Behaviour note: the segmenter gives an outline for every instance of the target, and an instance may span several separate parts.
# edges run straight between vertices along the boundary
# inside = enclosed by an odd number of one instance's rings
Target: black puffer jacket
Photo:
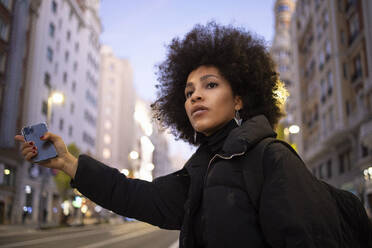
[[[132,217],[166,229],[180,229],[180,247],[195,247],[194,231],[192,230],[194,217],[203,199],[204,227],[204,237],[208,247],[256,247],[325,247],[329,248],[342,247],[339,243],[341,231],[339,229],[337,211],[330,195],[320,185],[300,160],[282,144],[274,143],[266,149],[263,163],[255,163],[247,155],[261,139],[276,136],[265,116],[261,115],[245,121],[242,126],[232,130],[226,139],[221,152],[210,159],[210,154],[200,147],[181,170],[166,176],[158,178],[151,182],[127,178],[116,169],[111,168],[86,155],[80,155],[75,180],[70,183],[87,197],[98,204],[121,215]],[[263,185],[258,186],[259,178],[263,169],[266,175]],[[204,170],[207,170],[207,176],[203,178]],[[264,165],[261,171],[256,169]]]

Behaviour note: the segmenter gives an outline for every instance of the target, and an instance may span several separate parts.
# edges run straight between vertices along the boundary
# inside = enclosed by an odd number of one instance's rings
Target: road
[[[173,231],[163,230],[145,223],[139,222],[131,222],[122,224],[111,224],[93,225],[81,227],[73,227],[45,230],[35,230],[27,232],[17,232],[0,234],[0,248],[20,247],[35,248],[56,248],[60,247],[67,248],[90,248],[107,247],[114,248],[118,247],[125,248],[175,248],[179,234],[179,231]]]

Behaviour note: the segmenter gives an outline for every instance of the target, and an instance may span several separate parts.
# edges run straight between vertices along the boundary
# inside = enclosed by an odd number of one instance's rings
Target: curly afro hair
[[[167,47],[167,53],[166,60],[157,66],[158,70],[157,74],[159,82],[156,86],[158,99],[151,105],[153,112],[153,117],[159,121],[162,127],[169,128],[176,139],[181,139],[196,146],[199,142],[194,143],[194,130],[187,116],[184,106],[185,98],[184,91],[188,75],[194,70],[203,65],[216,67],[224,78],[230,83],[234,95],[242,97],[243,107],[240,111],[240,115],[243,121],[260,114],[266,115],[273,129],[283,115],[277,93],[279,79],[275,69],[275,65],[268,52],[264,41],[241,28],[230,26],[222,26],[213,22],[209,22],[205,26],[198,24],[182,39],[175,37]]]

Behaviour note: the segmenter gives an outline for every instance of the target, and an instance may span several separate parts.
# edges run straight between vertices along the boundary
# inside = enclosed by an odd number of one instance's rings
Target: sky
[[[101,0],[100,14],[103,30],[101,37],[101,43],[110,46],[117,57],[128,59],[133,69],[133,82],[138,96],[147,101],[153,102],[156,98],[156,92],[155,85],[157,84],[156,65],[160,63],[165,59],[166,51],[166,45],[170,43],[173,38],[178,37],[182,38],[197,24],[205,24],[209,21],[213,20],[220,24],[231,24],[235,26],[243,27],[255,33],[263,38],[270,44],[274,34],[274,16],[273,9],[275,0],[244,0],[216,0],[212,1],[208,0],[182,0],[137,0],[133,1],[113,0]],[[185,157],[189,156],[193,150],[179,142],[170,144],[171,154],[183,148]]]

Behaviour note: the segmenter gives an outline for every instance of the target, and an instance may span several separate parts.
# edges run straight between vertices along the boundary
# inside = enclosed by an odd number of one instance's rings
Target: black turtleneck
[[[238,127],[237,122],[233,119],[227,123],[210,136],[203,136],[202,138],[203,140],[201,146],[204,146],[210,153],[210,159],[217,153],[221,150],[225,140],[230,132],[235,128]],[[205,242],[203,237],[205,233],[204,227],[203,210],[203,202],[200,202],[200,206],[195,214],[194,219],[194,231],[196,247],[205,247]],[[202,171],[206,174],[206,169]],[[203,197],[201,197],[200,201],[202,201]],[[203,174],[203,179],[205,176]]]
[[[202,145],[204,145],[208,146],[208,147],[211,152],[211,156],[212,156],[218,152],[222,147],[226,138],[230,132],[232,130],[238,126],[235,120],[233,119],[232,119],[222,127],[215,132],[215,133],[210,136],[205,136]]]

